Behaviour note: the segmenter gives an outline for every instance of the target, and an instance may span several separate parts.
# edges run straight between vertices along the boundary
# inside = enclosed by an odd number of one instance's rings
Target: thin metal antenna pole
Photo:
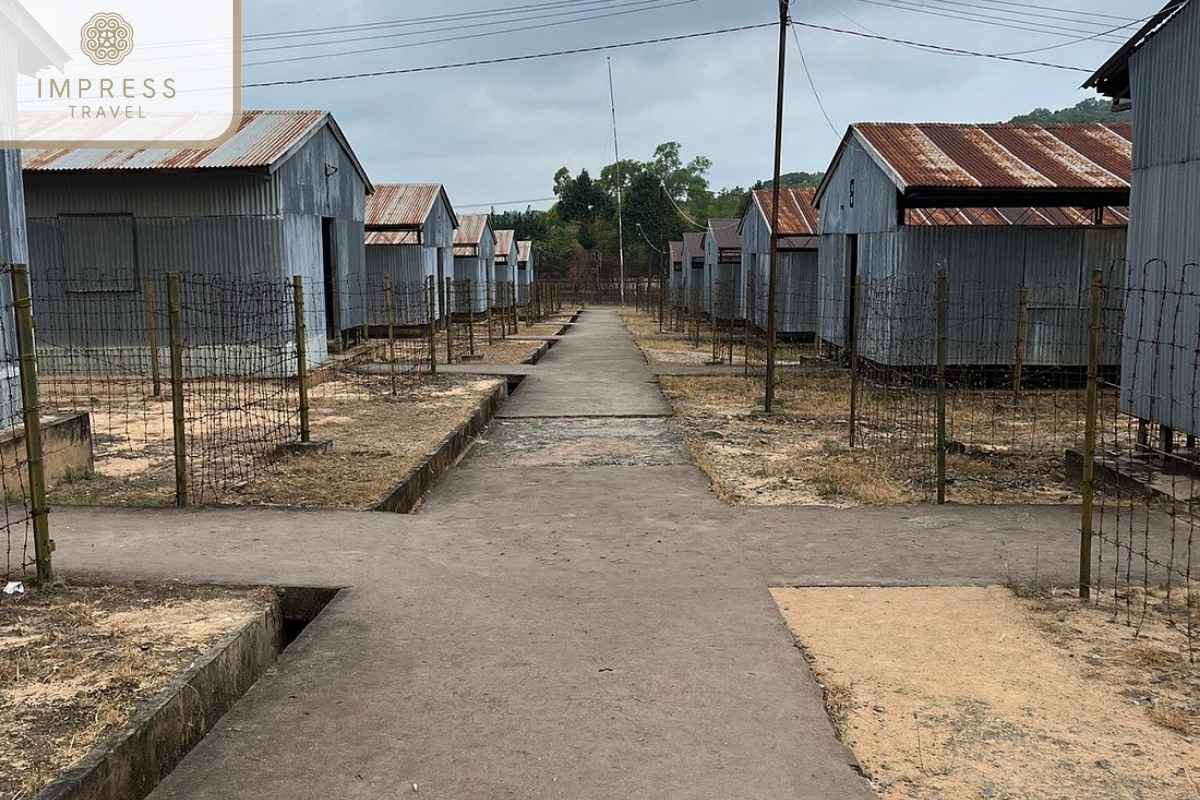
[[[621,173],[619,150],[619,144],[617,136],[617,121],[615,109],[615,95],[612,76],[611,59],[607,59],[608,65],[608,73],[610,88],[610,101],[612,116],[617,186],[618,236],[619,251],[620,301],[623,308],[625,304],[625,264],[623,240],[623,223]]]

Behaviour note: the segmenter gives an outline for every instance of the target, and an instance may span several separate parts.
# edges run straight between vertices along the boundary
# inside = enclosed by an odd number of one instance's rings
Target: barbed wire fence
[[[1096,399],[1089,405],[1091,426],[1078,458],[1085,493],[1081,519],[1080,592],[1111,609],[1115,618],[1140,630],[1150,620],[1163,621],[1186,635],[1189,655],[1194,663],[1200,631],[1200,589],[1197,585],[1197,502],[1200,498],[1200,454],[1195,447],[1200,425],[1200,265],[1153,260],[1128,271],[1128,284],[1116,288],[1102,283],[1103,309],[1094,318],[1095,340],[1115,340],[1121,357],[1119,374],[1097,369],[1088,381]],[[1119,304],[1123,316],[1106,312]]]
[[[0,265],[0,428],[7,432],[0,440],[0,481],[3,485],[4,513],[2,524],[5,537],[4,581],[33,577],[47,583],[53,579],[52,561],[53,542],[50,538],[45,473],[45,445],[42,434],[43,422],[38,395],[38,380],[34,350],[33,326],[27,266],[22,265]]]

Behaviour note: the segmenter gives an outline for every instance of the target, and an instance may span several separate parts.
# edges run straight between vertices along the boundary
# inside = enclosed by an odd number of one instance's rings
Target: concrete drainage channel
[[[307,587],[278,588],[278,600],[254,619],[235,631],[198,659],[153,702],[142,710],[125,726],[108,737],[79,763],[37,793],[32,800],[139,800],[147,796],[215,726],[222,716],[251,688],[284,651],[340,592],[337,588]]]

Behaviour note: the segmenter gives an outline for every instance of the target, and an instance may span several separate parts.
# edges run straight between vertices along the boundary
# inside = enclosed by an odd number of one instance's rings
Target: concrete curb
[[[478,435],[487,428],[508,397],[508,383],[503,383],[478,403],[471,417],[444,438],[435,449],[427,454],[418,465],[397,481],[366,509],[372,511],[407,514],[413,512],[420,504],[424,496],[458,460]]]
[[[159,698],[141,711],[124,727],[109,736],[85,758],[34,796],[33,800],[138,800],[148,795],[213,728],[220,718],[236,703],[276,660],[283,647],[283,612],[277,602],[217,644],[194,663],[188,671],[171,683]]]
[[[523,360],[521,364],[537,365],[540,361],[558,341],[557,339],[544,341],[535,352],[529,357]],[[552,336],[557,337],[563,336],[578,317],[580,312],[575,312],[569,321],[562,324]]]

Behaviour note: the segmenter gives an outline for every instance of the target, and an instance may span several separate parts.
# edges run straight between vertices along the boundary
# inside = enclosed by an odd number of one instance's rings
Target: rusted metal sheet
[[[368,228],[406,228],[412,230],[423,229],[430,217],[436,202],[445,195],[441,184],[382,184],[375,187],[375,192],[366,203],[366,219],[365,223]],[[448,200],[443,201],[449,206]]]
[[[499,264],[510,265],[509,257],[515,245],[515,231],[511,230],[495,230],[496,248],[496,262]]]
[[[476,255],[480,250],[481,243],[487,232],[490,245],[495,243],[496,239],[490,228],[487,214],[466,214],[459,217],[459,226],[456,230],[453,244],[456,257]]]
[[[1097,221],[1094,210],[1088,209],[1052,207],[1032,208],[914,208],[905,210],[905,224],[911,226],[974,226],[981,225],[1004,226],[1058,227],[1107,226],[1126,226],[1129,221],[1129,207],[1107,207],[1103,209],[1101,219]]]
[[[266,169],[272,171],[292,154],[322,126],[329,124],[339,142],[346,150],[370,191],[370,182],[329,113],[321,110],[279,111],[250,110],[243,112],[238,131],[226,142],[214,148],[200,149],[169,148],[159,149],[31,149],[23,151],[23,168],[27,171],[182,170],[213,169]]]
[[[673,241],[669,243],[670,257],[672,263],[681,263],[683,259],[683,255],[684,243],[681,241]]]
[[[779,233],[781,237],[817,236],[819,229],[819,213],[814,204],[815,188],[780,188]],[[763,217],[769,225],[772,215],[773,189],[761,189],[753,191],[753,200],[761,210]]]
[[[532,241],[528,240],[522,240],[517,242],[518,253],[517,260],[519,264],[527,264],[530,260],[532,249]]]
[[[1005,124],[860,123],[853,126],[853,132],[868,145],[905,190],[928,188],[1000,189],[1119,190],[1129,188],[1132,130],[1130,123],[1092,123],[1061,125]]]

